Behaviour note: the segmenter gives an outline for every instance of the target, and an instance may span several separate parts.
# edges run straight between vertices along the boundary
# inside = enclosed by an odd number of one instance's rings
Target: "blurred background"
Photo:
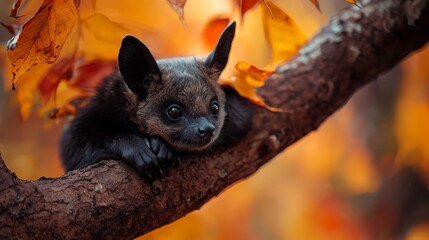
[[[429,239],[429,123],[429,47],[414,53],[393,69],[355,94],[348,104],[332,116],[317,130],[287,149],[252,176],[236,184],[198,210],[175,222],[145,235],[142,239],[370,239]],[[39,64],[23,75],[16,85],[17,90],[12,91],[12,75],[5,44],[13,35],[4,28],[0,28],[0,39],[3,43],[0,50],[0,152],[8,167],[21,178],[32,180],[42,177],[58,177],[64,173],[58,155],[58,140],[64,125],[72,118],[73,108],[68,111],[71,101],[92,95],[92,88],[107,74],[115,69],[115,61],[122,36],[129,33],[138,37],[147,44],[157,58],[185,55],[204,56],[211,51],[220,33],[229,21],[237,20],[238,27],[228,66],[222,76],[226,83],[241,85],[240,81],[252,82],[252,76],[233,67],[239,61],[245,61],[260,69],[271,70],[282,60],[292,57],[302,45],[336,14],[353,5],[341,0],[319,0],[320,12],[313,1],[303,0],[246,1],[226,0],[187,0],[183,15],[167,1],[132,0],[128,1],[93,1],[80,1],[77,23],[62,49],[60,58],[54,65]],[[36,13],[43,1],[37,0],[29,1],[16,20],[9,17],[13,0],[2,0],[0,4],[0,21],[6,25],[21,24]],[[72,70],[73,76],[63,73]]]

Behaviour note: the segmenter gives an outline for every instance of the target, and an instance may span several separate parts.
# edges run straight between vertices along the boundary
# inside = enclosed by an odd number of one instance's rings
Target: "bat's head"
[[[223,126],[226,115],[225,108],[225,94],[217,82],[220,75],[227,63],[230,50],[235,31],[235,22],[233,22],[223,32],[215,48],[206,58],[184,57],[163,59],[156,61],[147,47],[135,37],[127,36],[123,39],[118,59],[120,73],[128,89],[127,96],[129,103],[126,111],[131,115],[131,119],[139,126],[142,133],[147,135],[160,137],[177,150],[198,151],[208,148],[218,137]]]

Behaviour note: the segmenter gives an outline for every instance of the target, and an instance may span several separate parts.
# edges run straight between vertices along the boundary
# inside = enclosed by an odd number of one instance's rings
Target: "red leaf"
[[[72,78],[73,74],[74,65],[75,59],[74,57],[69,57],[63,59],[59,61],[53,65],[42,79],[39,85],[39,90],[41,94],[43,102],[47,103],[50,98],[57,88],[60,81],[63,80],[68,80]]]
[[[240,4],[241,17],[243,17],[246,12],[250,9],[255,6],[255,4],[259,1],[257,0],[239,0]]]
[[[90,95],[94,93],[96,87],[100,84],[101,80],[110,74],[116,69],[117,65],[117,61],[110,61],[98,59],[88,62],[76,68],[76,74],[74,78],[70,80],[70,86],[76,87],[86,92]]]
[[[21,4],[21,0],[15,0],[14,4],[13,5],[10,13],[10,17],[18,18],[17,17],[17,12]]]
[[[22,16],[18,16],[18,15],[25,7],[30,1],[31,0],[25,0],[23,4],[20,4],[23,2],[20,0],[15,0],[10,13],[10,17],[16,18],[20,18]]]
[[[6,28],[7,31],[13,35],[16,35],[19,30],[20,27],[18,25],[12,24],[6,24],[2,22],[0,22],[1,25]]]
[[[259,0],[233,0],[238,7],[239,7],[241,15],[241,17],[243,17],[247,11],[255,6],[258,1]],[[261,0],[268,9],[270,10],[270,9],[266,0]]]
[[[257,0],[233,0],[235,5],[239,7],[241,15],[242,18],[246,12],[250,9],[255,6],[255,4],[259,1]]]
[[[313,5],[320,11],[320,7],[319,2],[318,0],[310,0]]]

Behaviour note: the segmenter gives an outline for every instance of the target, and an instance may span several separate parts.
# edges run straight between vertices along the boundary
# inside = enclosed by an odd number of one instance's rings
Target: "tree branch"
[[[138,236],[171,222],[198,208],[232,184],[248,176],[288,146],[319,126],[331,114],[347,102],[355,91],[395,65],[413,51],[422,47],[429,39],[429,0],[380,0],[367,3],[359,10],[349,10],[334,19],[301,50],[299,55],[288,63],[281,65],[258,92],[270,105],[287,111],[282,113],[274,113],[255,106],[252,129],[241,143],[222,152],[209,156],[193,156],[183,160],[182,164],[167,176],[149,185],[143,182],[132,168],[121,162],[105,161],[78,171],[71,172],[60,178],[31,181],[20,180],[8,170],[0,158],[0,238],[26,239],[31,238],[54,239],[89,238],[126,239]]]

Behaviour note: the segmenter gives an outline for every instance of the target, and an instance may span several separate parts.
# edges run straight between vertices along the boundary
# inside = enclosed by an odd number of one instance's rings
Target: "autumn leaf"
[[[258,0],[233,0],[240,10],[240,15],[242,19],[243,17],[247,11],[254,7],[258,1]],[[261,1],[264,3],[265,7],[267,7],[269,11],[270,10],[266,0],[259,0]]]
[[[85,44],[81,44],[79,49],[80,53],[84,54],[86,57],[95,58],[113,59],[117,57],[117,52],[119,48],[121,41],[124,36],[132,31],[128,29],[122,24],[118,22],[112,20],[104,14],[95,13],[88,16],[82,19],[80,23],[82,27],[82,34],[85,38]]]
[[[46,116],[49,118],[56,118],[75,114],[77,109],[81,107],[81,104],[85,97],[83,90],[72,86],[68,81],[61,81],[55,90],[55,98],[50,98],[48,102],[43,105],[44,106],[37,111],[40,116]]]
[[[109,61],[98,59],[89,61],[81,65],[75,66],[76,59],[73,55],[72,57],[67,57],[57,62],[46,74],[42,79],[39,85],[39,89],[44,105],[48,102],[55,93],[55,97],[56,103],[61,102],[67,102],[72,101],[77,98],[90,96],[94,94],[96,86],[98,86],[102,79],[112,73],[116,69],[117,61]],[[80,89],[71,96],[67,96],[67,101],[60,101],[64,93],[58,93],[57,88],[61,82],[67,82],[68,88]]]
[[[18,18],[22,16],[18,16],[31,0],[24,0],[23,4],[21,0],[15,0],[10,13],[10,17],[17,18]]]
[[[18,81],[21,76],[33,66],[40,63],[54,63],[59,57],[61,50],[75,23],[77,18],[75,4],[73,0],[45,0],[37,13],[22,26],[20,31],[8,43],[8,56],[12,65],[13,79],[13,85]]]
[[[85,64],[81,65],[76,68],[75,76],[69,81],[70,86],[75,87],[80,89],[87,95],[92,95],[95,91],[95,89],[104,78],[116,70],[117,66],[116,60],[108,60],[96,59],[85,63]]]
[[[356,0],[345,0],[345,1],[354,5],[358,7],[359,7],[359,6]]]
[[[258,1],[259,0],[234,0],[235,2],[238,6],[240,10],[241,17],[243,17],[246,12],[250,9],[254,7]]]
[[[184,19],[184,7],[186,3],[186,0],[168,0],[168,1],[170,5],[173,9],[178,15],[181,21],[185,20]]]
[[[75,58],[73,57],[67,57],[57,62],[50,68],[42,79],[39,85],[39,90],[41,94],[43,102],[46,103],[50,98],[57,88],[57,87],[61,80],[69,80],[73,75],[74,66]]]
[[[307,36],[303,33],[301,31],[290,17],[274,4],[270,2],[268,2],[266,7],[263,8],[262,20],[265,34],[272,51],[271,63],[266,66],[263,71],[248,63],[240,61],[236,64],[235,68],[239,71],[239,75],[234,75],[233,77],[222,82],[223,84],[231,86],[239,92],[241,96],[245,97],[256,104],[263,106],[272,111],[286,111],[267,106],[264,102],[262,98],[255,93],[256,88],[263,86],[265,80],[272,72],[271,70],[275,68],[278,64],[289,59],[298,53],[299,47],[303,45],[307,40]]]
[[[271,11],[264,9],[264,14],[263,19],[265,35],[271,47],[272,51],[272,63],[270,64],[270,68],[273,68],[278,65],[278,64],[287,60],[298,53],[299,48],[307,42],[308,38],[298,27],[292,19],[285,13],[273,3],[269,2],[268,4]]]
[[[7,31],[13,35],[17,35],[15,34],[19,31],[20,27],[14,24],[6,24],[2,22],[0,22],[0,23]]]
[[[268,76],[272,74],[272,72],[266,71],[259,69],[252,65],[248,63],[239,61],[235,66],[235,68],[241,72],[248,74],[252,78],[247,82],[251,85],[255,87],[259,87],[263,86],[265,80]]]
[[[272,72],[259,69],[252,65],[246,62],[240,61],[234,67],[239,71],[238,75],[234,76],[230,79],[226,80],[221,79],[220,82],[223,85],[227,85],[233,87],[241,96],[245,97],[254,103],[258,105],[266,107],[272,111],[278,111],[277,109],[269,107],[265,104],[264,100],[255,93],[255,88],[263,86],[265,80]]]
[[[45,102],[45,105],[38,111],[39,115],[46,116],[51,119],[61,118],[62,117],[75,114],[78,108],[80,108],[87,103],[86,99],[90,96],[94,95],[96,87],[100,84],[103,79],[114,72],[117,67],[117,62],[113,60],[96,59],[83,63],[85,64],[75,66],[72,78],[71,79],[66,76],[54,85],[50,86],[48,82],[46,88],[48,90],[54,91],[56,98],[48,98],[49,102]],[[70,64],[73,64],[73,61],[69,62],[67,58],[58,62],[58,70],[62,69],[67,71],[62,73],[67,75],[70,68]],[[42,96],[45,93],[41,92]],[[76,101],[80,102],[78,105]]]
[[[313,5],[320,11],[320,9],[319,0],[310,0]]]
[[[209,21],[205,26],[202,33],[204,41],[205,44],[208,49],[214,49],[219,37],[223,31],[230,21],[230,19],[228,18],[214,18]]]

